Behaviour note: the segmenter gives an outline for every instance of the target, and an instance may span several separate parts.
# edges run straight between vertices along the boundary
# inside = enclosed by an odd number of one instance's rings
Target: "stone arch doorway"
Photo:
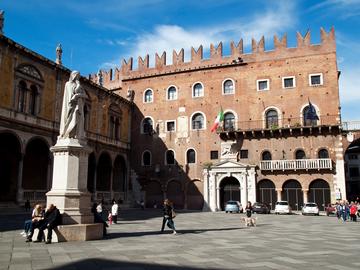
[[[345,166],[346,188],[346,196],[350,201],[354,200],[359,196],[360,192],[360,138],[357,138],[348,146],[345,152]],[[360,132],[351,134],[355,138],[359,136]]]
[[[283,185],[282,194],[282,200],[288,201],[293,211],[294,210],[299,211],[301,208],[303,204],[303,196],[301,184],[296,180],[292,179],[291,180],[287,180]]]
[[[37,138],[30,141],[26,147],[24,159],[23,164],[23,172],[22,187],[25,191],[28,190],[35,191],[43,193],[43,199],[45,199],[45,193],[47,190],[48,166],[49,164],[49,148],[47,144],[42,140]]]
[[[114,163],[113,176],[112,189],[114,193],[114,197],[116,200],[120,199],[125,200],[125,195],[127,179],[127,170],[125,161],[123,157],[119,155],[115,159]]]
[[[234,177],[226,177],[221,181],[220,186],[220,206],[221,210],[224,210],[225,205],[227,201],[232,200],[241,202],[240,184],[238,180]]]
[[[186,192],[187,198],[187,209],[192,210],[201,210],[203,209],[204,201],[203,194],[202,196],[201,190],[203,190],[203,186],[202,182],[198,180],[195,180],[188,183]]]
[[[145,201],[146,207],[151,208],[155,207],[159,208],[162,206],[164,197],[163,198],[163,194],[160,183],[156,181],[152,181],[147,184],[145,189],[146,191],[146,196]]]
[[[111,185],[111,178],[112,164],[110,155],[105,152],[101,154],[98,162],[97,171],[96,190],[98,194],[99,198],[97,199],[103,199],[109,201],[111,200],[111,195],[110,191]]]
[[[173,202],[174,208],[179,209],[183,209],[184,207],[184,195],[181,183],[177,181],[173,180],[174,181],[170,181],[167,185],[167,193],[166,191],[167,197],[168,199]]]
[[[19,163],[21,156],[21,147],[19,141],[16,136],[10,133],[0,133],[0,186],[1,184],[0,193],[0,201],[16,201],[16,195],[18,187],[18,183]]]
[[[331,202],[331,196],[329,184],[324,180],[320,179],[315,179],[317,180],[312,181],[309,187],[308,201],[317,203],[318,206],[321,211],[325,211],[325,206]]]
[[[262,179],[264,180],[259,181],[257,185],[257,190],[256,188],[257,195],[256,197],[258,202],[261,202],[266,204],[270,206],[272,210],[274,209],[276,201],[277,201],[277,196],[274,183],[271,180],[267,179]]]

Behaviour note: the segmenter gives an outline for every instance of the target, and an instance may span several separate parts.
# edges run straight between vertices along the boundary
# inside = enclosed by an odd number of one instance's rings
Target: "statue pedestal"
[[[54,156],[54,160],[52,186],[51,190],[47,194],[47,205],[53,204],[59,209],[62,216],[63,225],[78,224],[77,226],[70,226],[69,229],[74,228],[78,231],[82,223],[84,228],[89,224],[93,224],[94,217],[90,210],[91,206],[90,194],[87,190],[87,182],[88,156],[91,150],[84,141],[69,138],[67,139],[58,139],[56,145],[50,148]],[[88,236],[90,237],[84,240],[102,239],[102,230],[94,230],[97,232],[101,231],[101,234]],[[100,226],[102,229],[102,224],[94,224],[94,226]],[[67,241],[73,239],[64,239]]]

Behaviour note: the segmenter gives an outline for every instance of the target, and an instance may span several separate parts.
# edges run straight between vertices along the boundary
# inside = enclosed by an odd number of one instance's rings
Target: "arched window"
[[[262,160],[272,160],[272,157],[270,152],[268,151],[264,151],[262,154]]]
[[[203,129],[204,127],[204,117],[201,113],[197,113],[193,115],[192,120],[192,129],[195,130]]]
[[[117,140],[120,138],[120,121],[122,113],[120,108],[119,106],[115,104],[111,104],[110,108],[109,109],[109,134],[110,138]],[[85,108],[88,106],[85,106],[84,111],[84,115],[85,113]],[[87,120],[85,119],[84,119],[85,121]]]
[[[235,117],[233,113],[229,112],[224,114],[224,129],[225,131],[234,130],[235,126]]]
[[[303,111],[303,120],[304,126],[316,126],[319,119],[319,118],[317,115],[317,113],[315,108],[312,104],[307,106],[306,106]]]
[[[142,133],[147,134],[152,134],[153,130],[153,123],[151,119],[151,118],[148,117],[144,119],[142,125]]]
[[[31,85],[30,90],[29,107],[29,113],[33,115],[36,115],[37,113],[37,105],[38,93],[38,89],[35,85]]]
[[[149,103],[153,102],[153,91],[151,89],[147,89],[144,94],[144,101],[145,103]]]
[[[18,87],[18,111],[21,112],[25,112],[26,95],[27,87],[25,82],[24,81],[20,81]]]
[[[168,88],[167,95],[167,99],[170,100],[176,100],[177,98],[177,89],[173,86],[172,86]]]
[[[200,83],[196,83],[195,85],[194,83],[193,90],[193,97],[200,97],[204,96],[204,89],[202,84]]]
[[[171,150],[167,150],[166,153],[166,165],[174,165],[175,163],[175,158],[174,151]]]
[[[329,154],[327,150],[326,149],[323,149],[319,150],[318,154],[318,158],[329,158]]]
[[[223,84],[223,94],[233,94],[234,92],[234,84],[232,80],[226,80]]]
[[[276,110],[272,109],[266,112],[266,128],[277,128],[278,126],[278,114]]]
[[[144,151],[142,157],[142,165],[145,166],[151,166],[151,155],[150,151]]]
[[[189,149],[187,152],[186,156],[187,158],[187,164],[191,164],[196,162],[196,153],[194,149]]]
[[[295,158],[298,159],[306,159],[306,156],[304,151],[302,150],[297,150],[295,154]]]

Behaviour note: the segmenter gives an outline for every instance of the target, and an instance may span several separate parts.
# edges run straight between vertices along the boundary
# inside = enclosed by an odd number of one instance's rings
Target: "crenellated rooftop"
[[[198,70],[216,68],[221,66],[244,65],[248,63],[266,61],[303,56],[307,56],[324,53],[331,53],[336,51],[335,34],[333,26],[328,33],[322,28],[320,29],[321,41],[319,44],[311,44],[311,35],[309,30],[303,37],[298,31],[296,35],[297,43],[297,47],[288,47],[286,34],[280,38],[275,35],[273,40],[275,49],[266,51],[265,46],[265,40],[264,35],[258,42],[253,38],[251,44],[251,53],[244,53],[243,38],[236,44],[233,40],[230,44],[230,55],[223,56],[223,43],[221,42],[216,46],[210,43],[210,59],[204,59],[203,48],[202,44],[196,49],[191,47],[191,58],[189,62],[185,62],[184,57],[184,48],[178,52],[173,49],[172,58],[172,64],[167,65],[166,60],[166,52],[162,53],[160,57],[158,53],[155,54],[155,63],[154,67],[149,67],[149,54],[144,57],[138,56],[138,62],[137,69],[134,69],[132,57],[127,60],[123,59],[121,67],[105,71],[99,71],[102,73],[104,86],[110,89],[121,87],[121,81],[131,80],[143,78]],[[91,74],[90,79],[97,83],[98,80],[98,74]]]

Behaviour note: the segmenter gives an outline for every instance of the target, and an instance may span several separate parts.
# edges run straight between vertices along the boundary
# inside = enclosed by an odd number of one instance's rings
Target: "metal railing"
[[[291,118],[287,118],[279,119],[276,122],[272,117],[271,121],[263,120],[259,120],[239,121],[233,124],[227,123],[218,131],[235,131],[233,130],[241,131],[262,130],[266,129],[270,130],[274,130],[286,128],[316,127],[321,126],[333,126],[337,125],[340,126],[340,119],[338,115],[323,115],[319,116],[319,120],[306,120],[302,117]]]
[[[284,171],[287,170],[316,170],[325,169],[332,170],[332,160],[330,159],[325,158],[323,159],[309,159],[287,160],[273,160],[261,161],[260,164],[260,169],[263,170],[271,170],[269,171],[280,170]]]
[[[359,131],[360,129],[360,121],[345,121],[344,123],[343,121],[341,126],[343,130],[348,131]]]
[[[24,190],[23,195],[24,200],[35,201],[42,201],[46,200],[46,190]]]
[[[99,134],[87,131],[85,135],[88,139],[104,143],[105,144],[121,147],[126,148],[130,147],[128,145],[128,144],[118,139],[113,138]]]

